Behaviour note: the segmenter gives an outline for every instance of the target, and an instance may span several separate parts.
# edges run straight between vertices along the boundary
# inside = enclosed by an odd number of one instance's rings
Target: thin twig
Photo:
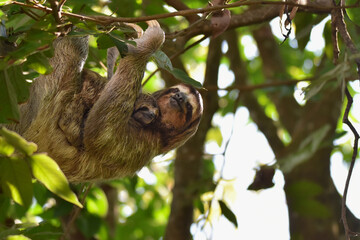
[[[80,213],[81,209],[80,207],[74,206],[72,211],[70,219],[66,225],[65,231],[64,232],[64,236],[69,239],[70,239],[71,231],[73,229],[72,227],[76,219]],[[85,191],[80,202],[83,206],[85,202],[85,200],[89,192],[93,185],[91,182],[88,186],[85,185],[81,187],[81,192]]]
[[[336,11],[336,22],[337,28],[346,46],[350,51],[351,53],[355,55],[359,53],[359,51],[353,42],[349,33],[347,29],[346,22],[345,24],[343,9],[340,9]],[[356,65],[357,63],[357,67],[359,78],[360,76],[360,58],[354,58]],[[343,6],[344,4],[344,0],[341,0],[340,5]]]
[[[338,61],[340,50],[339,51],[338,36],[337,18],[336,10],[332,10],[331,13],[331,34],[333,49],[333,63],[336,65]],[[332,1],[335,2],[335,1],[336,0]]]
[[[352,231],[349,227],[346,216],[346,210],[347,212],[346,203],[347,195],[350,181],[358,151],[358,145],[359,135],[355,128],[350,121],[348,117],[353,101],[353,99],[347,87],[345,89],[345,94],[348,102],[344,114],[343,119],[343,123],[347,125],[350,129],[354,136],[353,153],[352,158],[347,177],[344,189],[341,207],[341,217],[343,224],[345,232],[345,236],[346,240],[350,240],[350,236],[357,236],[360,234]],[[356,54],[359,52],[352,40],[347,28],[344,17],[343,9],[332,10],[332,26],[339,32],[341,36],[344,41],[345,46],[349,49],[352,54]],[[357,66],[358,70],[358,75],[360,78],[360,59],[355,57],[355,62]],[[339,5],[340,7],[345,5],[344,0],[341,0]],[[335,49],[338,46],[334,46]],[[334,52],[338,50],[338,47]],[[335,58],[338,56],[334,56]]]
[[[343,123],[347,125],[350,129],[355,137],[353,147],[353,151],[352,158],[347,177],[343,194],[342,203],[342,207],[341,218],[343,222],[345,233],[346,240],[350,240],[350,236],[357,236],[360,234],[355,232],[351,231],[348,225],[346,215],[346,202],[349,185],[352,173],[357,155],[358,149],[358,145],[359,135],[355,128],[348,118],[349,114],[353,101],[353,99],[348,89],[346,87],[345,92],[347,99],[347,104],[343,118]]]

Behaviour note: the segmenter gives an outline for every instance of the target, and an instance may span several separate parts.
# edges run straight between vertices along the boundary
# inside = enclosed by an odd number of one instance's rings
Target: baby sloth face
[[[161,123],[169,129],[176,129],[180,130],[192,125],[193,121],[198,121],[202,114],[203,109],[201,96],[197,90],[191,86],[183,84],[179,84],[172,87],[166,90],[161,93],[156,97],[159,108],[161,115]]]

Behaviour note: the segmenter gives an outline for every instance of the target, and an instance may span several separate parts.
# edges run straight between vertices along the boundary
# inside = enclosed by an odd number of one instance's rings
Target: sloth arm
[[[148,28],[140,38],[135,40],[137,46],[128,45],[128,53],[126,57],[122,58],[119,62],[118,67],[115,73],[106,85],[91,110],[85,123],[84,134],[84,144],[87,151],[103,153],[104,147],[115,152],[119,142],[128,140],[127,138],[129,131],[129,124],[134,108],[135,103],[140,94],[141,88],[141,83],[147,62],[151,56],[162,44],[164,40],[164,33],[157,23],[150,22]]]

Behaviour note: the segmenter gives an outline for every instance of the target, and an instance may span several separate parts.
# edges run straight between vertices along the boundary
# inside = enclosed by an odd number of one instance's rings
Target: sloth
[[[24,104],[20,105],[21,118],[19,123],[12,127],[26,138],[36,143],[40,151],[47,152],[58,164],[70,182],[94,182],[120,178],[134,174],[157,155],[163,154],[185,143],[197,130],[203,111],[202,100],[198,91],[192,86],[185,84],[179,84],[172,87],[149,94],[141,93],[141,82],[147,62],[153,53],[161,47],[164,41],[164,33],[157,21],[147,21],[148,28],[135,39],[136,46],[129,44],[126,56],[120,59],[115,72],[109,80],[92,71],[83,68],[88,52],[88,37],[72,37],[68,36],[56,39],[54,43],[54,56],[49,60],[54,72],[48,75],[43,75],[36,79],[31,86],[29,100]]]

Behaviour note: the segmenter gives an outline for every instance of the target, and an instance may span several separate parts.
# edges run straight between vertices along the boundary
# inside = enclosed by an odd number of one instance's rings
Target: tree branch
[[[190,9],[186,4],[181,1],[177,0],[164,0],[164,2],[168,4],[170,6],[176,9],[177,11],[188,10]],[[192,23],[200,19],[200,17],[194,14],[195,15],[190,15],[184,17],[191,23]]]

